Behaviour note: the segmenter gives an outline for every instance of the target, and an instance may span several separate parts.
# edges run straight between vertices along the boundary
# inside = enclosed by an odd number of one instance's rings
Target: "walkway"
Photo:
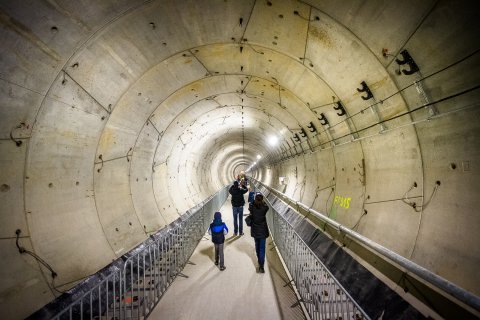
[[[244,224],[244,236],[233,237],[233,224],[232,209],[229,197],[221,209],[223,219],[229,229],[225,244],[225,260],[226,270],[221,271],[214,264],[214,251],[210,236],[206,235],[200,242],[190,260],[193,264],[188,264],[182,272],[189,278],[177,277],[148,318],[153,319],[186,320],[193,319],[223,320],[248,319],[306,319],[300,306],[290,307],[297,302],[296,296],[290,286],[284,286],[287,281],[287,276],[275,249],[270,250],[273,246],[271,238],[267,239],[267,254],[264,274],[258,273],[254,242],[250,234],[250,229]],[[245,206],[244,214],[249,212]]]

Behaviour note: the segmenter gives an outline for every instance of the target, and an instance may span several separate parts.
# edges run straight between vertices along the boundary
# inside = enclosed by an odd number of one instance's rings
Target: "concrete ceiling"
[[[471,1],[290,1],[286,0],[188,1],[71,1],[47,0],[43,1],[1,1],[0,6],[1,39],[0,68],[0,202],[0,254],[5,265],[0,270],[0,307],[8,318],[24,318],[59,294],[52,286],[65,290],[121,255],[232,180],[234,175],[262,157],[252,174],[264,182],[325,213],[379,243],[479,295],[480,281],[476,275],[480,261],[479,236],[479,150],[480,18]],[[14,242],[16,229],[21,229],[21,245],[39,255],[59,274],[55,281],[32,257],[19,254]],[[409,76],[410,65],[394,62],[406,48],[421,70]],[[367,93],[359,91],[364,81],[374,96],[366,101]],[[272,147],[267,140],[276,136],[280,142]],[[288,185],[279,185],[279,177],[287,177]],[[338,199],[350,199],[348,207]],[[296,133],[302,142],[294,142]],[[345,112],[337,107],[340,100]]]

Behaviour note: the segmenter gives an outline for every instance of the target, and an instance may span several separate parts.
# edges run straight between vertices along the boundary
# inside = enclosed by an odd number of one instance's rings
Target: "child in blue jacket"
[[[224,259],[224,251],[223,253],[224,246],[225,236],[228,232],[228,229],[225,223],[222,221],[220,212],[215,212],[213,221],[210,225],[208,232],[212,237],[212,241],[215,247],[215,265],[218,265],[220,261],[220,269],[221,271],[225,270]]]

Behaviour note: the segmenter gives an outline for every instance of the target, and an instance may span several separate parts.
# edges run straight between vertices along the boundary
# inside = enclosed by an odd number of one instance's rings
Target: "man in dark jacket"
[[[243,236],[243,207],[245,204],[244,194],[248,192],[248,189],[243,185],[239,187],[239,183],[235,180],[233,185],[230,187],[229,192],[231,195],[231,202],[233,210],[234,228],[234,235],[237,236],[238,232]]]
[[[266,240],[269,236],[269,232],[266,218],[266,214],[269,209],[263,200],[263,195],[258,193],[255,197],[254,202],[249,205],[249,210],[252,218],[251,229],[251,236],[254,238],[255,242],[256,253],[259,265],[259,272],[264,273],[265,252]]]

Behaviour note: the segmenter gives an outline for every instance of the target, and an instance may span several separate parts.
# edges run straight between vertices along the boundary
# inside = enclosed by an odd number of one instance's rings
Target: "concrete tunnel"
[[[440,0],[413,1],[249,0],[218,0],[178,1],[162,0],[6,1],[1,1],[0,108],[0,235],[0,312],[2,320],[26,318],[60,295],[52,286],[65,291],[112,262],[228,184],[241,171],[385,247],[478,297],[480,293],[480,211],[480,120],[480,16],[477,2]],[[16,241],[50,265],[57,275],[53,280],[48,269],[31,256],[19,253]],[[366,264],[354,247],[344,247]],[[476,317],[480,310],[465,306]]]

